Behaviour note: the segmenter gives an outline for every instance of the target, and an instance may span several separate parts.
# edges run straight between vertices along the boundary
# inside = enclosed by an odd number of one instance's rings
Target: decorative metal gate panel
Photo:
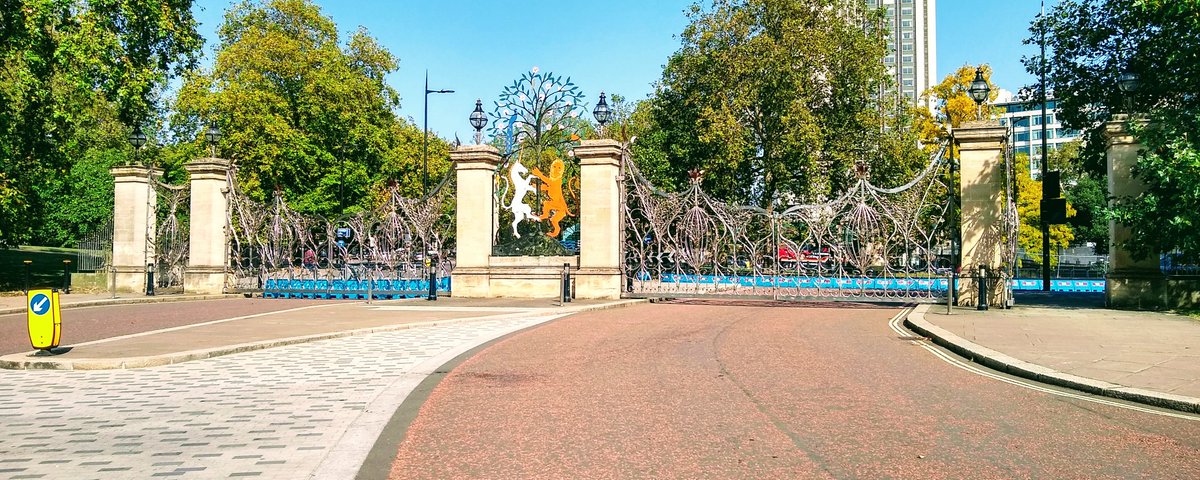
[[[855,166],[856,182],[840,197],[826,203],[793,205],[776,211],[727,203],[714,198],[701,188],[701,174],[693,172],[689,188],[680,192],[662,192],[645,179],[627,157],[625,163],[624,248],[626,297],[731,297],[918,302],[944,302],[951,282],[952,246],[957,227],[949,228],[948,214],[953,204],[946,180],[948,165],[940,151],[913,180],[896,188],[883,188],[873,184],[865,162]]]
[[[372,210],[330,219],[298,212],[291,208],[278,190],[269,205],[263,205],[249,198],[238,188],[234,166],[229,173],[229,271],[226,288],[228,292],[259,293],[268,298],[392,299],[428,295],[431,278],[437,292],[448,293],[451,289],[449,275],[454,266],[454,173],[453,169],[425,198],[403,198],[393,184],[385,204]]]
[[[190,196],[189,184],[176,185],[166,184],[152,177],[151,184],[157,197],[157,211],[153,213],[155,217],[155,227],[153,239],[154,249],[153,262],[155,291],[161,293],[182,293],[184,272],[187,267],[189,250],[189,232],[188,219]]]

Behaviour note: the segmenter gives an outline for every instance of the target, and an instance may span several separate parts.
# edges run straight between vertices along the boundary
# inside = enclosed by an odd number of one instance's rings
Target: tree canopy
[[[886,48],[881,11],[867,9],[859,0],[714,0],[710,5],[693,4],[688,14],[690,23],[681,34],[682,48],[670,57],[651,100],[639,104],[630,118],[639,138],[633,153],[645,170],[669,179],[668,183],[685,184],[688,170],[703,170],[705,187],[721,198],[764,206],[829,198],[844,190],[852,180],[851,168],[858,159],[870,164],[875,181],[900,180],[926,161],[909,126],[911,120],[888,91],[890,80],[881,61]]]
[[[1142,257],[1178,250],[1189,261],[1200,261],[1200,166],[1200,80],[1200,12],[1200,3],[1163,0],[1063,0],[1042,18],[1033,23],[1028,43],[1037,43],[1044,32],[1048,50],[1054,53],[1045,59],[1047,81],[1058,99],[1059,117],[1066,127],[1084,131],[1085,145],[1080,158],[1089,172],[1105,173],[1103,126],[1116,113],[1128,110],[1148,118],[1151,126],[1137,133],[1146,148],[1133,173],[1147,186],[1146,192],[1135,197],[1117,199],[1111,214],[1117,222],[1130,226],[1132,235],[1125,248]],[[1121,92],[1116,81],[1122,73],[1135,73],[1140,80],[1137,90],[1127,95]],[[1039,57],[1024,59],[1028,70],[1036,74],[1041,70]]]
[[[198,138],[208,123],[216,124],[224,134],[220,144],[222,155],[237,161],[243,190],[263,201],[278,188],[293,207],[302,212],[331,215],[372,205],[372,193],[384,189],[390,181],[398,181],[403,192],[414,195],[422,193],[421,130],[397,117],[400,98],[384,77],[398,69],[399,61],[363,29],[351,33],[343,45],[335,24],[308,0],[269,0],[261,3],[246,1],[230,8],[220,29],[215,66],[209,71],[198,71],[188,76],[176,103],[171,126],[179,138]],[[433,137],[429,146],[430,179],[435,183],[447,169],[448,145]]]
[[[110,215],[112,196],[107,167],[127,159],[130,151],[125,139],[131,124],[150,122],[157,114],[157,101],[170,79],[196,63],[202,42],[191,14],[191,0],[0,0],[0,246],[27,242],[62,245]]]

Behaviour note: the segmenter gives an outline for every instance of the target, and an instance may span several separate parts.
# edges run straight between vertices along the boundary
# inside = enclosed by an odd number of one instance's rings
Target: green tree
[[[129,130],[122,126],[147,120],[155,115],[159,96],[171,77],[195,63],[202,43],[191,14],[191,0],[0,0],[0,246],[24,242],[51,244],[64,244],[111,213],[111,193],[105,200],[93,190],[78,192],[82,184],[112,191],[106,168],[130,153],[123,139]]]
[[[1043,252],[1040,205],[1042,198],[1042,182],[1031,178],[1027,154],[1017,153],[1014,159],[1014,169],[1016,193],[1016,203],[1019,221],[1017,245],[1032,258],[1040,260]],[[1069,225],[1050,225],[1050,242],[1051,248],[1050,257],[1051,265],[1058,264],[1058,251],[1068,247],[1073,239],[1075,238]],[[1068,218],[1073,216],[1077,213],[1069,201],[1067,207]]]
[[[1124,246],[1136,256],[1143,257],[1179,250],[1187,261],[1200,261],[1200,192],[1200,170],[1196,153],[1200,148],[1200,60],[1196,55],[1200,47],[1200,3],[1192,1],[1146,0],[1064,0],[1031,26],[1028,43],[1037,43],[1044,32],[1048,50],[1054,54],[1045,59],[1047,81],[1058,99],[1059,119],[1069,128],[1082,130],[1085,140],[1080,159],[1085,168],[1099,177],[1105,174],[1103,126],[1115,113],[1130,110],[1146,116],[1152,126],[1137,132],[1145,150],[1133,172],[1147,186],[1146,192],[1136,197],[1116,199],[1111,218],[1131,228],[1131,237]],[[1138,74],[1141,83],[1134,94],[1125,95],[1118,89],[1117,78],[1124,72]],[[1027,69],[1036,75],[1040,70],[1040,57],[1025,58]]]
[[[647,116],[647,128],[655,133],[639,138],[638,159],[649,157],[655,173],[673,178],[675,184],[685,185],[688,170],[703,169],[705,188],[722,198],[761,206],[829,198],[844,190],[851,181],[854,161],[867,160],[877,181],[899,180],[926,160],[916,153],[907,153],[899,159],[880,149],[888,135],[909,136],[892,143],[915,150],[916,140],[909,128],[894,128],[900,120],[894,96],[882,94],[889,81],[880,58],[886,53],[881,11],[867,9],[859,0],[716,0],[706,5],[695,4],[689,11],[690,24],[682,31],[682,48],[670,57],[650,105],[639,105],[632,117]]]
[[[1061,172],[1061,179],[1064,196],[1076,211],[1075,215],[1067,219],[1074,238],[1073,244],[1093,243],[1098,253],[1104,254],[1108,251],[1107,180],[1104,176],[1099,176],[1085,169],[1080,160],[1080,154],[1082,146],[1080,140],[1061,144],[1056,150],[1051,150],[1048,157],[1050,168]]]
[[[422,190],[421,130],[395,116],[400,96],[385,81],[385,76],[398,69],[398,60],[360,27],[341,45],[336,25],[308,0],[270,0],[263,2],[244,2],[230,8],[218,32],[220,40],[213,70],[195,72],[187,77],[177,102],[171,126],[178,137],[199,139],[206,123],[215,122],[223,133],[221,148],[223,156],[236,159],[244,191],[264,201],[278,186],[294,209],[328,216],[371,206],[373,195],[395,179],[404,193],[415,195]],[[431,189],[447,169],[448,144],[431,136],[429,147]]]

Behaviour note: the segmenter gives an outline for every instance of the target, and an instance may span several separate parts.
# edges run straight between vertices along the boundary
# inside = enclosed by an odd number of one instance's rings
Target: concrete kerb
[[[66,309],[112,305],[148,303],[158,303],[192,301],[232,298],[241,298],[243,294],[214,294],[212,295],[172,295],[137,297],[121,297],[113,299],[102,299],[60,303],[60,309]],[[0,315],[18,314],[26,312],[26,307],[0,308]]]
[[[963,357],[992,369],[1012,375],[1044,383],[1072,389],[1096,395],[1125,400],[1163,408],[1192,413],[1200,413],[1200,398],[1182,396],[1125,386],[1069,374],[1014,358],[971,342],[926,321],[924,315],[932,306],[924,303],[916,308],[904,319],[905,326],[941,346]]]
[[[519,312],[392,325],[253,342],[152,356],[141,356],[118,358],[96,358],[58,359],[51,357],[35,357],[33,352],[6,355],[0,358],[0,368],[18,370],[103,370],[153,367],[289,345],[344,337],[403,330],[425,326],[432,326],[488,319],[502,319],[518,317],[558,317],[588,311],[601,310],[631,306],[645,300],[618,300],[601,304],[553,308],[533,309]],[[266,313],[206,323],[217,323],[280,312]],[[130,337],[126,336],[86,343],[91,344],[108,342]],[[173,327],[165,330],[182,330],[194,326]],[[157,332],[145,332],[131,336],[149,335]],[[302,308],[330,306],[338,304],[325,304]]]

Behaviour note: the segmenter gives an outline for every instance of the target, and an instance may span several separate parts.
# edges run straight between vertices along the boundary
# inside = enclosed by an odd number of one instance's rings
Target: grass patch
[[[32,261],[29,267],[30,288],[61,288],[63,283],[63,260],[71,260],[71,272],[75,271],[77,259],[77,251],[73,249],[46,247],[22,247],[15,249],[0,249],[0,295],[20,293],[25,287],[26,268],[23,261],[28,260]]]

